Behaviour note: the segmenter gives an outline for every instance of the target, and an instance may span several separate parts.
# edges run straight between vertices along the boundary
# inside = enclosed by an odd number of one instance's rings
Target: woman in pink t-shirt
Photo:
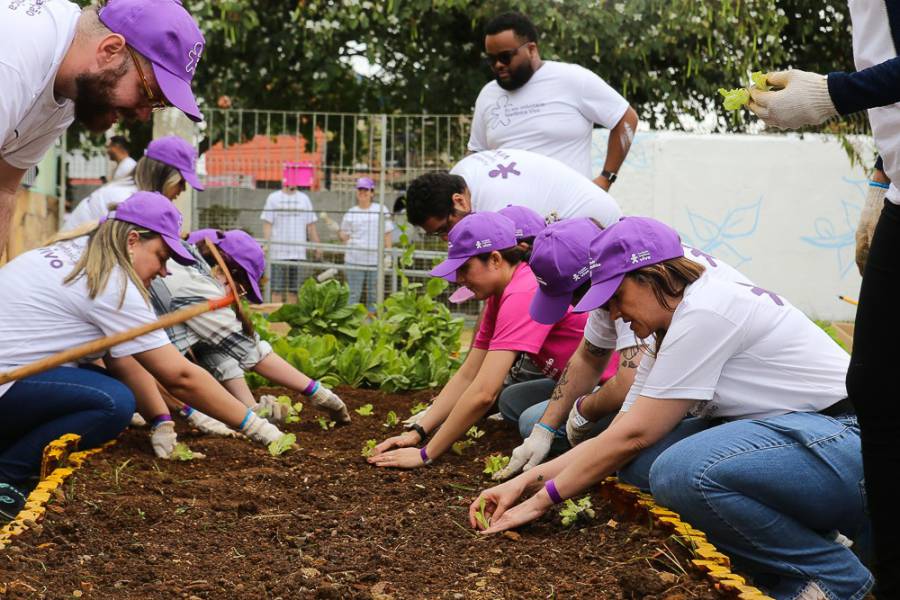
[[[467,287],[486,303],[481,326],[463,365],[440,392],[425,416],[406,433],[388,439],[377,446],[369,462],[378,466],[412,468],[423,466],[441,455],[490,409],[502,388],[505,377],[520,351],[527,353],[535,364],[550,378],[556,379],[582,339],[586,316],[570,313],[554,325],[541,325],[529,316],[529,306],[539,284],[524,259],[526,251],[517,245],[514,221],[496,213],[477,213],[465,217],[449,232],[448,259],[432,270],[431,274],[455,281]],[[440,426],[438,433],[425,445],[426,438]]]

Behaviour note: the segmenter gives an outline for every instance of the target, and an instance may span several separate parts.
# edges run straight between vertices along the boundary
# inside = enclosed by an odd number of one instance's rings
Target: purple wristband
[[[186,418],[190,416],[194,411],[194,409],[185,403],[180,410],[181,411],[179,411],[182,416]]]
[[[167,413],[159,415],[152,420],[151,427],[155,427],[164,422],[169,422],[173,421],[171,415]]]
[[[311,379],[310,382],[302,393],[305,396],[310,396],[314,394],[318,389],[320,385],[317,380]]]
[[[554,482],[551,478],[545,484],[544,488],[547,492],[550,498],[554,504],[559,504],[563,502],[563,499],[558,492]]]
[[[429,462],[429,458],[427,454],[426,448],[424,445],[420,450],[420,456],[423,461],[423,463],[428,464]]]

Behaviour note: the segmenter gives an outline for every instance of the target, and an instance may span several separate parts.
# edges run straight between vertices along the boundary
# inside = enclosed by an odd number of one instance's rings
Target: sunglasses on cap
[[[503,66],[509,66],[519,50],[530,43],[530,41],[522,44],[514,50],[510,50],[499,52],[495,54],[485,53],[484,58],[488,66],[492,67],[496,62],[500,62]]]

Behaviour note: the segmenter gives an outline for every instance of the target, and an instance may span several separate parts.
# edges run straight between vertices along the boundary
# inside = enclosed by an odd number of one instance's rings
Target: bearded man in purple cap
[[[0,200],[0,253],[6,245],[12,202],[22,177],[27,169],[37,164],[59,136],[76,119],[92,131],[103,132],[119,120],[148,120],[153,109],[175,106],[195,121],[203,120],[192,94],[190,84],[204,47],[204,39],[193,19],[177,0],[111,0],[82,9],[67,0],[11,0],[0,4],[0,83]]]

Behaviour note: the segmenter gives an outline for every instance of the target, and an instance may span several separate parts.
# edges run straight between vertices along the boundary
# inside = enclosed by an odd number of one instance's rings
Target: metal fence
[[[241,228],[259,240],[267,252],[268,277],[265,292],[267,301],[283,299],[282,289],[301,282],[306,276],[333,275],[372,288],[375,303],[399,287],[396,244],[402,226],[415,246],[414,265],[404,272],[411,279],[426,280],[429,267],[446,254],[446,243],[424,236],[406,223],[403,208],[404,191],[411,180],[424,172],[449,168],[465,155],[470,126],[470,115],[402,115],[241,110],[207,110],[200,126],[202,159],[206,190],[195,195],[193,222],[196,227]],[[356,180],[365,177],[375,181],[374,202],[388,209],[363,211],[357,207]],[[479,303],[473,301],[451,307],[456,312],[476,315]]]

